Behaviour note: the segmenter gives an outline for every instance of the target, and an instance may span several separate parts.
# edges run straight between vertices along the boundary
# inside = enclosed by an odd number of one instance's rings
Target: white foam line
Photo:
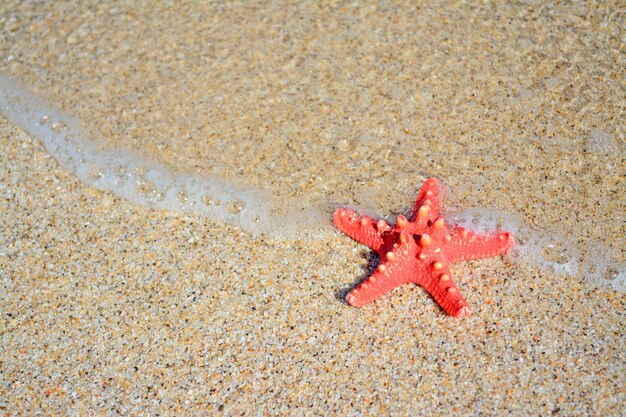
[[[508,253],[514,258],[519,258],[522,262],[536,266],[541,270],[559,275],[579,276],[596,285],[622,292],[626,292],[626,266],[622,263],[616,262],[608,251],[604,250],[598,242],[588,242],[584,248],[579,248],[575,240],[554,230],[550,231],[540,231],[534,230],[519,217],[493,209],[479,208],[470,208],[448,216],[448,221],[478,233],[487,233],[499,230],[511,232],[516,242],[515,247]],[[583,250],[587,257],[582,256]]]
[[[211,217],[239,227],[255,235],[268,235],[274,238],[292,238],[302,234],[319,234],[324,214],[312,208],[294,208],[278,214],[271,195],[268,191],[238,184],[213,175],[200,176],[176,172],[165,165],[138,155],[126,149],[106,150],[97,145],[78,121],[17,82],[0,74],[0,110],[11,122],[41,141],[46,150],[66,169],[77,176],[85,184],[109,192],[142,206]]]
[[[107,150],[98,146],[76,119],[58,109],[14,80],[0,74],[0,110],[11,122],[41,141],[46,150],[66,169],[88,185],[109,192],[142,206],[214,218],[239,227],[255,235],[266,235],[274,239],[323,238],[331,231],[330,216],[322,209],[305,204],[282,202],[280,206],[275,205],[269,192],[255,187],[243,186],[213,175],[200,176],[176,172],[165,165],[122,149]],[[557,233],[539,233],[526,226],[521,219],[496,210],[484,209],[470,209],[449,216],[448,220],[475,231],[508,230],[516,237],[515,255],[550,272],[569,275],[584,274],[587,279],[596,284],[626,293],[626,274],[624,264],[614,262],[605,255],[582,261],[579,250],[574,242]]]

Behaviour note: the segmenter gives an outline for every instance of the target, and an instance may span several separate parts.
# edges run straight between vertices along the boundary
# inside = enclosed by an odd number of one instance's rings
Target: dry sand
[[[439,176],[455,191],[455,207],[488,207],[519,215],[539,231],[553,229],[576,240],[587,258],[609,253],[625,261],[624,48],[624,7],[617,2],[544,5],[539,2],[423,5],[314,4],[212,5],[119,2],[113,5],[2,3],[0,7],[0,73],[20,80],[83,121],[102,146],[127,148],[187,172],[218,174],[270,190],[278,199],[324,206],[343,202],[369,207],[386,216],[403,211],[426,176]],[[580,415],[618,416],[625,402],[625,294],[599,288],[578,277],[558,276],[531,265],[496,258],[459,264],[454,269],[456,281],[474,311],[467,320],[448,318],[424,290],[408,284],[363,309],[350,308],[341,297],[367,274],[375,260],[367,248],[338,233],[320,241],[268,241],[214,220],[146,209],[82,184],[47,154],[39,142],[0,117],[0,411],[5,415]]]

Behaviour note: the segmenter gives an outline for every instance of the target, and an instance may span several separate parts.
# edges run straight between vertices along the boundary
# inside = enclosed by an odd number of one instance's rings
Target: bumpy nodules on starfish
[[[415,283],[425,288],[448,314],[457,317],[466,317],[471,310],[453,282],[450,266],[457,262],[496,256],[507,252],[514,244],[513,236],[507,232],[498,232],[486,234],[477,234],[455,225],[448,225],[440,215],[439,181],[431,177],[424,184],[417,198],[414,209],[408,219],[402,215],[398,216],[395,225],[388,224],[385,220],[373,218],[365,213],[351,208],[343,207],[337,208],[334,213],[334,224],[339,230],[376,251],[380,257],[380,263],[372,274],[347,294],[346,300],[351,306],[360,307],[370,303],[396,287],[409,283]]]

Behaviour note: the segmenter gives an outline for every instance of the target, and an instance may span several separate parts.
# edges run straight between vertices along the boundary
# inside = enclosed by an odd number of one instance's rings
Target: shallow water
[[[311,203],[308,207],[297,202],[295,198],[277,204],[270,190],[261,185],[256,187],[244,186],[242,178],[224,179],[213,174],[195,175],[142,156],[124,148],[104,149],[85,129],[83,124],[70,115],[63,113],[42,97],[35,95],[18,82],[0,75],[0,110],[13,122],[41,141],[50,154],[66,169],[77,176],[87,185],[106,191],[146,207],[209,217],[238,226],[251,233],[281,239],[293,239],[304,237],[322,239],[330,230],[330,214],[327,205]],[[556,230],[535,231],[515,216],[495,210],[475,208],[451,214],[450,220],[472,230],[487,233],[498,230],[509,230],[516,238],[515,258],[559,275],[580,276],[595,284],[626,292],[626,268],[623,263],[616,262],[612,255],[582,257],[581,250],[575,241]],[[591,139],[598,152],[617,145],[594,131]],[[600,244],[593,242],[582,249],[589,253]]]
[[[8,114],[2,172],[2,224],[6,230],[0,249],[3,321],[8,375],[0,410],[34,403],[66,415],[76,401],[87,409],[156,412],[170,406],[242,415],[268,398],[285,414],[294,404],[308,410],[385,415],[385,411],[413,415],[432,409],[453,414],[472,407],[526,415],[617,413],[623,382],[623,295],[608,288],[623,288],[625,216],[620,24],[616,4],[502,4],[486,6],[447,3],[423,5],[205,4],[34,4],[10,1],[0,4],[0,74],[16,80],[64,114],[65,124]],[[493,259],[459,265],[454,275],[475,312],[466,322],[449,321],[426,294],[415,288],[402,288],[366,309],[355,311],[342,304],[342,292],[355,285],[375,259],[363,248],[331,232],[314,242],[293,233],[312,227],[329,230],[329,213],[336,204],[356,205],[388,219],[408,210],[422,182],[435,175],[450,188],[447,216],[469,228],[513,230],[519,243],[512,261]],[[260,203],[261,230],[291,232],[274,241],[240,232],[256,226],[241,215]],[[40,137],[72,130],[93,140],[93,146],[64,147]],[[81,165],[80,147],[105,162]],[[213,193],[231,192],[233,182],[244,192],[216,202]],[[169,211],[158,212],[130,204],[114,195]],[[108,176],[125,172],[127,189]]]

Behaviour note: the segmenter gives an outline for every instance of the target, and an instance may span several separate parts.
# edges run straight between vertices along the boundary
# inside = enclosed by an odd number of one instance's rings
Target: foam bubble
[[[0,75],[0,110],[10,121],[40,140],[44,147],[64,168],[73,173],[84,183],[104,191],[109,191],[136,204],[153,208],[211,217],[240,227],[256,235],[268,235],[274,238],[291,238],[303,233],[313,238],[324,232],[322,225],[326,218],[325,213],[310,207],[291,207],[287,204],[279,209],[274,203],[271,195],[268,191],[244,185],[212,175],[201,176],[176,172],[167,166],[124,149],[103,149],[96,144],[77,120],[53,106],[15,81]],[[307,218],[297,218],[298,213]]]
[[[626,264],[622,262],[619,266],[619,271],[612,283],[612,286],[614,290],[624,293],[626,293]]]
[[[574,276],[578,273],[580,261],[580,252],[575,242],[571,239],[559,234],[555,231],[543,231],[538,242],[538,246],[540,250],[537,261],[544,269],[553,273],[565,275]]]
[[[581,266],[581,273],[587,281],[604,288],[610,288],[621,292],[626,293],[626,263],[617,261],[611,251],[604,245],[600,242],[591,240],[586,243],[584,247],[585,256]]]

